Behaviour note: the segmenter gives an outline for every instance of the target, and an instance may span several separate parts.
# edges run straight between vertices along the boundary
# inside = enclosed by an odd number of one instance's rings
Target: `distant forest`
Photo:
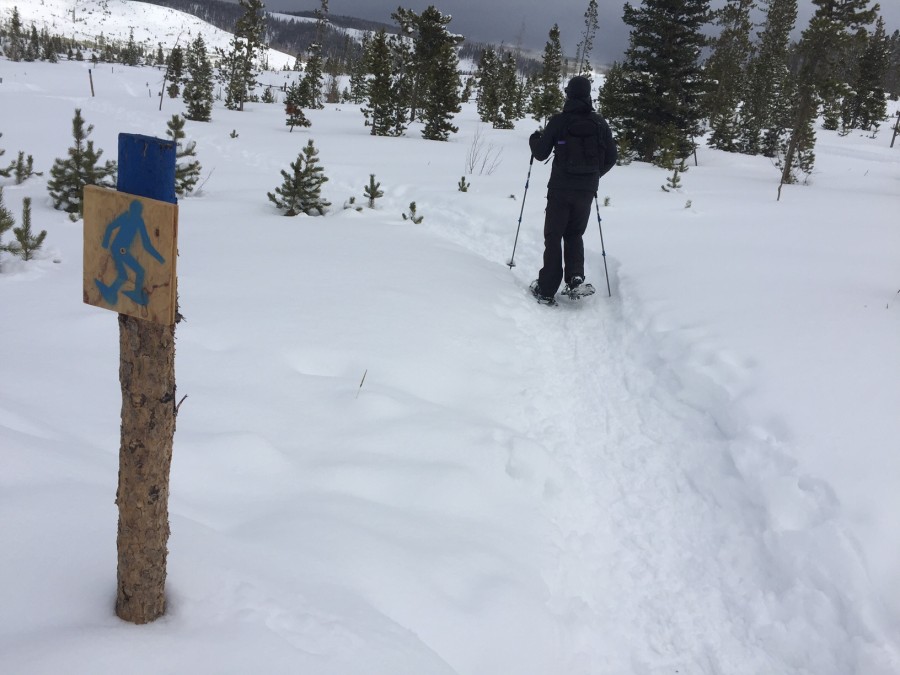
[[[345,66],[360,56],[360,44],[348,36],[345,30],[377,31],[383,28],[387,33],[396,33],[399,28],[395,25],[329,13],[328,20],[331,25],[326,31],[322,42],[323,58]],[[193,15],[220,29],[231,32],[244,11],[238,4],[219,0],[137,0],[143,2],[167,7]],[[271,48],[295,56],[304,56],[309,46],[315,39],[315,22],[290,22],[269,18],[267,21],[267,41]],[[467,41],[461,46],[459,55],[461,59],[470,59],[477,62],[482,51],[489,47],[497,49],[495,45]],[[540,61],[523,55],[517,55],[518,70],[527,76],[540,70]],[[278,12],[306,18],[315,18],[314,12],[310,11]]]

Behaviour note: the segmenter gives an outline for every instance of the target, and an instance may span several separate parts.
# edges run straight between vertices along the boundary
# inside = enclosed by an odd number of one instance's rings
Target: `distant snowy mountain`
[[[160,43],[166,52],[177,44],[186,45],[201,34],[209,49],[226,48],[231,38],[231,34],[185,12],[133,0],[45,0],[24,2],[20,0],[0,0],[0,16],[7,20],[16,6],[26,30],[33,23],[39,32],[45,27],[51,34],[59,34],[82,41],[92,41],[102,34],[107,39],[126,42],[132,30],[136,42],[143,44],[147,50],[155,51]],[[293,56],[274,50],[269,50],[268,59],[270,68],[277,69],[294,62]]]

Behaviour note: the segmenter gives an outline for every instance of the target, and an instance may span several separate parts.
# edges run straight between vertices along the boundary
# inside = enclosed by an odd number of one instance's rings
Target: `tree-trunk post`
[[[169,532],[168,510],[169,480],[176,418],[174,354],[175,325],[161,324],[120,313],[120,381],[122,396],[120,460],[116,501],[119,513],[117,540],[118,553],[116,614],[124,620],[139,624],[151,622],[164,614],[167,547]],[[125,134],[119,136],[119,158],[118,191],[174,203],[175,144],[171,141]]]

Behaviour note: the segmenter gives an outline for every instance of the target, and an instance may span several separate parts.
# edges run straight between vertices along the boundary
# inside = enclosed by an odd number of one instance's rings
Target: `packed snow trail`
[[[872,630],[867,615],[856,608],[853,599],[868,592],[857,583],[862,569],[855,547],[835,518],[838,504],[827,485],[797,473],[794,463],[731,402],[728,390],[705,374],[690,370],[690,346],[648,331],[640,303],[619,276],[616,258],[608,259],[613,298],[601,293],[577,302],[562,297],[555,308],[537,304],[526,289],[541,256],[540,230],[542,193],[528,212],[533,232],[525,231],[509,283],[522,289],[521,306],[508,312],[517,327],[519,368],[530,373],[530,385],[510,408],[509,426],[522,432],[511,444],[511,463],[521,472],[548,476],[543,505],[558,534],[552,563],[545,571],[552,607],[564,628],[562,653],[570,656],[558,671],[570,675],[656,675],[685,673],[757,675],[761,673],[832,675],[894,673],[897,663],[883,636]],[[454,214],[448,205],[443,235],[493,260],[502,260],[502,236],[484,237],[493,225],[471,214]],[[594,220],[586,233],[589,280],[600,284],[603,266]]]

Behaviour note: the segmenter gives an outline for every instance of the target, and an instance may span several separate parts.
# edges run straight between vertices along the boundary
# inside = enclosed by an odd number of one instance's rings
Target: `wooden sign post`
[[[83,301],[119,313],[120,341],[120,381],[122,396],[119,478],[116,499],[119,512],[117,543],[118,555],[116,613],[122,619],[142,625],[164,615],[167,549],[169,478],[176,418],[174,355],[174,333],[178,315],[176,301],[177,209],[174,186],[176,148],[174,141],[120,133],[117,191],[85,187]]]

